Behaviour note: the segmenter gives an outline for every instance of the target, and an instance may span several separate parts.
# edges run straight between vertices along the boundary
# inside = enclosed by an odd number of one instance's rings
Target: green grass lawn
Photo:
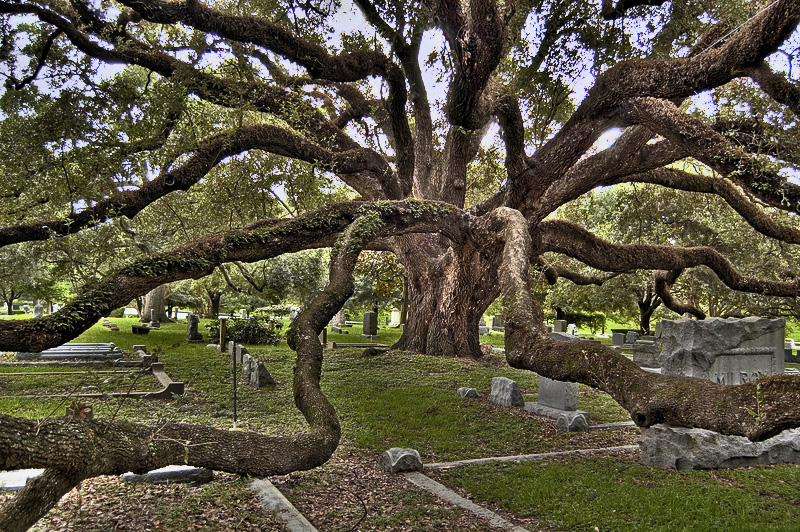
[[[634,427],[575,433],[557,432],[552,421],[527,414],[522,408],[499,407],[488,401],[492,376],[506,376],[518,382],[527,400],[536,400],[539,379],[535,373],[509,368],[499,354],[480,362],[430,357],[398,351],[365,358],[359,348],[325,350],[322,387],[340,415],[343,431],[341,446],[328,468],[295,475],[289,486],[290,497],[299,507],[326,490],[346,490],[348,486],[336,486],[345,456],[358,456],[371,462],[389,447],[415,447],[427,463],[473,458],[635,444],[638,432]],[[800,483],[800,468],[792,465],[719,472],[677,472],[642,466],[631,455],[597,456],[552,461],[457,468],[441,473],[441,480],[480,501],[499,506],[514,516],[535,522],[533,529],[566,530],[789,530],[800,518],[800,508],[794,495]],[[168,419],[233,428],[232,366],[226,355],[200,344],[184,344],[186,323],[164,324],[144,337],[130,333],[136,318],[112,319],[122,330],[112,332],[98,323],[74,342],[112,342],[124,350],[141,343],[158,355],[171,379],[187,383],[186,393],[181,399],[155,401],[120,399],[92,402],[96,418],[126,417],[145,422]],[[293,405],[291,383],[294,354],[283,341],[277,346],[247,346],[250,353],[264,361],[279,386],[257,390],[247,386],[238,386],[238,427],[273,434],[287,434],[305,429],[305,421]],[[407,520],[429,520],[440,525],[419,525],[418,530],[452,530],[428,497],[405,488],[385,498],[394,511],[374,511],[360,524],[363,530],[401,530]],[[36,418],[63,414],[65,399],[45,399],[46,392],[77,385],[25,376],[42,399],[0,398],[0,412]],[[580,387],[578,408],[590,412],[593,423],[629,420],[628,415],[608,395]],[[328,341],[368,343],[356,325],[346,335],[328,334]],[[399,329],[381,328],[378,342],[390,344],[399,338]],[[477,388],[480,398],[462,400],[455,391],[461,385]],[[7,377],[0,376],[9,396],[25,391]],[[241,483],[223,483],[215,489],[240,495]],[[503,346],[503,334],[494,332],[480,341]],[[160,520],[181,527],[175,517]],[[418,509],[431,504],[430,514]]]

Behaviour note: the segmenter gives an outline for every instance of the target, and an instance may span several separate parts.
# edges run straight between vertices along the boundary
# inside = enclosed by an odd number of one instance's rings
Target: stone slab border
[[[445,501],[470,512],[477,516],[487,520],[492,527],[515,532],[529,532],[529,531],[506,520],[497,514],[472,502],[420,472],[407,472],[401,474],[411,483],[435,495]]]
[[[344,343],[330,342],[326,345],[328,349],[346,348],[367,348],[371,347],[378,348],[388,348],[389,345],[373,343]]]
[[[117,398],[164,399],[172,399],[174,395],[183,395],[185,390],[185,383],[182,382],[172,381],[165,371],[163,363],[153,363],[150,368],[153,375],[164,388],[160,390],[153,392],[132,391],[119,393],[89,393],[58,395],[23,395],[1,396],[3,398],[9,398],[9,397],[30,399],[45,398],[71,398],[75,397],[100,399]],[[31,375],[36,375],[36,373],[31,373]]]
[[[267,510],[275,513],[277,517],[285,522],[290,532],[317,532],[317,530],[285,497],[268,479],[254,479],[250,485],[250,489],[255,492],[262,504]]]
[[[572,450],[547,453],[482,458],[448,462],[424,464],[424,469],[439,469],[477,465],[499,462],[519,462],[546,459],[574,455],[585,455],[601,453],[634,450],[639,450],[639,445],[629,445],[625,446],[621,446],[601,448]]]

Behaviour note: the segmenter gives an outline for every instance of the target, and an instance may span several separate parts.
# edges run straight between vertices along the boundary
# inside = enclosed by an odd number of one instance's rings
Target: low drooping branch
[[[742,275],[723,255],[709,247],[693,247],[689,248],[641,244],[617,245],[601,239],[575,224],[561,220],[547,220],[539,224],[534,235],[537,240],[536,253],[552,251],[567,255],[595,268],[605,271],[656,270],[660,269],[677,270],[703,265],[711,269],[725,285],[734,290],[767,295],[795,297],[800,294],[800,280],[788,282],[758,279]]]
[[[578,382],[607,392],[626,410],[637,425],[646,427],[659,423],[705,428],[726,434],[742,435],[756,441],[770,437],[785,429],[799,426],[800,414],[796,399],[797,381],[792,376],[778,375],[735,386],[726,386],[702,379],[670,376],[646,372],[622,355],[602,345],[588,342],[564,342],[553,340],[545,333],[541,308],[532,296],[528,283],[529,258],[532,249],[527,220],[517,211],[501,207],[487,215],[486,226],[499,222],[504,225],[504,230],[493,232],[503,241],[502,264],[499,271],[506,321],[506,358],[512,367],[531,370],[553,379],[570,382]]]
[[[792,244],[800,244],[800,230],[780,224],[772,218],[744,194],[732,183],[725,178],[694,174],[672,168],[660,168],[616,181],[651,183],[674,189],[718,195],[741,216],[753,228],[766,236]]]
[[[687,302],[679,302],[672,296],[670,288],[677,280],[683,270],[672,270],[670,271],[660,270],[653,273],[653,278],[655,291],[661,299],[663,304],[671,310],[679,314],[689,313],[698,319],[703,319],[706,317],[704,312],[695,306]]]
[[[439,233],[457,242],[463,240],[464,215],[460,210],[449,205],[435,202],[404,201],[400,202],[350,203],[338,204],[290,219],[257,222],[236,230],[209,236],[168,252],[144,257],[94,285],[89,286],[72,301],[56,313],[38,319],[0,322],[0,349],[19,351],[38,351],[67,342],[93,325],[100,318],[160,285],[178,280],[203,277],[210,274],[218,265],[232,261],[253,262],[300,250],[331,246],[338,235],[357,218],[369,212],[376,211],[385,225],[378,236],[400,235],[413,232]]]

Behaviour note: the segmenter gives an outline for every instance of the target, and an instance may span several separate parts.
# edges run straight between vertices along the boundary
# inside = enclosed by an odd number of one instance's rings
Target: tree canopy
[[[158,240],[150,248],[111,257],[86,280],[79,295],[59,312],[37,320],[0,322],[0,347],[31,352],[70,340],[114,309],[164,283],[208,276],[222,265],[246,264],[303,250],[331,246],[329,283],[305,308],[288,335],[298,357],[294,388],[296,403],[309,422],[309,432],[286,439],[173,424],[156,428],[122,423],[100,433],[91,421],[36,423],[0,416],[1,466],[48,468],[45,507],[86,476],[165,465],[172,460],[265,476],[324,463],[339,443],[337,415],[319,389],[322,350],[316,336],[353,292],[353,271],[361,249],[392,252],[405,269],[409,315],[397,348],[435,355],[480,357],[477,321],[502,292],[510,364],[560,380],[581,382],[609,392],[641,427],[662,421],[762,439],[800,423],[799,386],[788,376],[774,376],[757,383],[762,415],[756,420],[741,406],[755,396],[755,383],[732,387],[647,373],[605,347],[557,343],[545,334],[540,298],[530,291],[530,268],[584,285],[637,270],[654,272],[654,289],[666,306],[682,314],[698,308],[670,290],[687,270],[703,267],[731,291],[791,298],[798,296],[798,278],[789,270],[749,271],[720,238],[695,243],[643,233],[640,241],[626,242],[557,216],[558,209],[599,188],[635,182],[722,199],[736,214],[735,228],[747,224],[782,248],[800,244],[796,113],[800,104],[796,53],[800,0],[667,2],[629,0],[593,2],[469,0],[415,2],[354,0],[360,22],[346,24],[348,7],[335,2],[221,2],[142,0],[97,3],[0,0],[0,55],[6,76],[1,111],[0,247],[38,241],[80,243],[96,232],[130,229]],[[42,494],[31,487],[1,513],[0,528],[25,528],[19,512]],[[233,465],[214,453],[234,440],[256,450],[248,460]],[[599,278],[546,261],[547,254],[561,255],[599,272]],[[90,438],[95,445],[71,445],[69,453],[53,453],[46,442]],[[147,445],[154,430],[169,440],[163,446]],[[611,130],[621,131],[613,142],[601,142]],[[114,444],[125,433],[130,450]],[[7,441],[9,431],[27,436]]]

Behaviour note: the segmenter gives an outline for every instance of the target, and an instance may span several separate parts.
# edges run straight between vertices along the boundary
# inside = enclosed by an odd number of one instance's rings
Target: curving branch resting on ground
[[[527,222],[518,211],[500,207],[486,216],[505,226],[498,236],[503,242],[503,259],[500,271],[500,281],[506,320],[506,358],[512,367],[531,370],[553,379],[582,383],[607,392],[626,410],[637,425],[645,427],[658,423],[668,423],[680,426],[698,426],[726,434],[741,434],[755,441],[768,438],[800,422],[800,411],[797,407],[797,380],[787,375],[779,375],[736,386],[725,386],[701,379],[670,376],[646,372],[625,357],[602,345],[585,342],[560,342],[549,338],[544,331],[542,309],[532,296],[528,283],[529,258],[532,246]],[[764,415],[752,416],[756,410]]]
[[[28,484],[18,495],[0,507],[0,530],[11,532],[26,530],[51,508],[67,492],[84,479],[100,475],[119,474],[129,471],[141,473],[171,464],[184,464],[235,473],[266,476],[313,468],[327,461],[338,445],[341,432],[338,416],[320,389],[323,350],[318,339],[319,333],[353,293],[353,270],[360,252],[367,244],[387,230],[414,231],[431,231],[451,209],[437,205],[404,205],[373,204],[363,207],[344,228],[342,235],[337,241],[331,263],[329,283],[302,312],[287,334],[288,344],[298,353],[293,385],[295,403],[309,424],[308,432],[285,436],[269,436],[258,433],[226,430],[206,426],[169,422],[147,425],[114,420],[62,418],[58,419],[32,420],[0,415],[0,469],[46,468],[46,473],[38,480]],[[246,449],[247,453],[231,453],[230,449]],[[272,230],[287,230],[279,225]],[[319,222],[313,216],[306,221]]]

